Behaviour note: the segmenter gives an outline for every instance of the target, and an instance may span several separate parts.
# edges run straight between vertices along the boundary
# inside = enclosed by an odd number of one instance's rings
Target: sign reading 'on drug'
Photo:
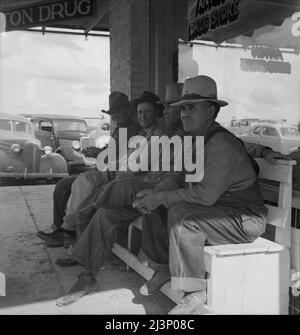
[[[42,26],[59,21],[63,21],[69,19],[74,19],[82,17],[93,16],[96,14],[96,5],[97,1],[93,0],[67,0],[63,1],[58,1],[49,3],[39,3],[38,5],[27,7],[13,9],[8,11],[4,11],[6,19],[6,31],[29,28],[29,27]]]

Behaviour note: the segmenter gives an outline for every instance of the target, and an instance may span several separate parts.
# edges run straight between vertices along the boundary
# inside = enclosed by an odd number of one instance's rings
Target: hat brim
[[[169,104],[171,105],[169,106],[177,107],[175,106],[180,106],[188,104],[198,103],[199,102],[203,102],[207,101],[212,102],[216,104],[220,107],[224,107],[228,105],[228,103],[222,100],[214,99],[207,99],[203,98],[205,99],[189,99],[181,100],[177,102]]]
[[[131,108],[130,102],[129,104],[119,105],[121,106],[115,107],[114,108],[107,110],[103,110],[102,108],[102,112],[110,115],[115,113],[116,111],[117,110],[121,108],[127,108],[125,107]]]

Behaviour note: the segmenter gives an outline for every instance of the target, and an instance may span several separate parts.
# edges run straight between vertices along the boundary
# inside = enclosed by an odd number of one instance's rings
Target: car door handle
[[[49,137],[50,140],[54,140],[54,137],[52,136]]]

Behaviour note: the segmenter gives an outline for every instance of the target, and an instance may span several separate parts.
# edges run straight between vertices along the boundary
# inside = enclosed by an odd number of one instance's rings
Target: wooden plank
[[[296,164],[296,162],[294,161],[284,161],[280,160],[278,165],[275,165],[270,163],[264,159],[256,159],[256,160],[260,167],[260,172],[259,177],[264,179],[286,183],[291,183],[292,181],[292,166]]]
[[[139,262],[138,258],[127,250],[116,243],[111,251],[116,255],[133,269],[145,279],[148,280],[153,276],[154,270]],[[171,300],[177,304],[178,304],[183,297],[184,293],[180,291],[170,289],[170,283],[168,282],[162,287],[160,291],[164,294]],[[201,308],[197,310],[197,314],[213,314],[206,306],[202,306]]]
[[[279,252],[283,250],[283,246],[279,244],[262,238],[258,238],[257,240],[251,243],[237,244],[218,245],[205,247],[205,252],[212,255],[221,256],[225,256],[242,255],[260,253],[268,253]]]
[[[285,209],[276,207],[271,205],[264,205],[266,206],[268,210],[268,214],[267,216],[268,220],[268,224],[269,224],[278,228],[284,229],[289,223],[290,217],[290,213],[289,215],[290,210]]]
[[[279,188],[278,186],[274,185],[267,184],[262,181],[260,183],[260,187],[262,194],[263,199],[266,200],[276,202],[278,202],[278,198]],[[294,190],[292,192],[292,207],[295,208],[300,209],[300,191]]]

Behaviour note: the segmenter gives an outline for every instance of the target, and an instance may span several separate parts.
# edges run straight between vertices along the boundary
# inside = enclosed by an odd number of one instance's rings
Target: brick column
[[[149,0],[110,0],[110,53],[111,63],[110,67],[111,75],[111,91],[118,90],[128,94],[129,98],[134,98],[140,95],[142,91],[151,89],[149,76],[150,68],[150,29]]]
[[[131,99],[140,95],[143,90],[151,90],[160,96],[163,101],[164,98],[166,85],[177,81],[178,75],[178,38],[180,31],[186,23],[185,19],[186,5],[186,0],[110,0],[110,26],[111,90],[119,90],[127,94]]]

